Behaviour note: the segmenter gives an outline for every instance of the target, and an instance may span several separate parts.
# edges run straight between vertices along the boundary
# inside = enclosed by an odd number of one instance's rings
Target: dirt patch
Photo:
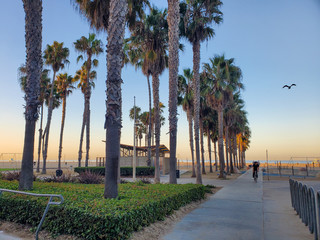
[[[175,224],[181,220],[182,218],[208,199],[212,194],[207,193],[205,199],[195,202],[189,204],[177,210],[171,215],[167,217],[164,221],[159,221],[154,223],[149,226],[144,228],[138,232],[134,232],[129,240],[148,240],[152,239],[155,240],[159,240],[166,234],[172,230]],[[31,227],[27,225],[17,224],[19,223],[8,222],[0,220],[0,230],[6,233],[19,238],[22,240],[34,240],[35,232],[31,232]],[[80,238],[68,235],[62,235],[55,238],[52,237],[48,231],[42,230],[39,234],[39,239],[44,240],[79,240]],[[211,189],[213,194],[222,188],[220,187]]]
[[[0,220],[0,230],[8,234],[21,239],[24,240],[34,240],[35,234],[35,232],[32,232],[30,226],[11,222],[8,222]],[[80,239],[73,236],[63,235],[62,235],[55,238],[52,237],[50,233],[44,230],[41,230],[39,234],[39,239],[48,240],[54,240],[52,239],[59,240],[77,240]]]

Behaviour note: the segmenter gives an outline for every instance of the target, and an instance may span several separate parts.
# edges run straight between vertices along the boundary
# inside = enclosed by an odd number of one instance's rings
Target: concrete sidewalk
[[[287,181],[272,181],[264,183],[260,175],[256,184],[253,180],[251,170],[247,172],[234,181],[227,185],[199,207],[184,217],[181,222],[177,223],[172,232],[163,237],[164,240],[208,240],[212,239],[227,240],[299,240],[310,240],[314,238],[312,236],[291,207],[289,185]]]
[[[7,234],[2,231],[0,231],[0,240],[19,240],[19,238],[12,236]]]

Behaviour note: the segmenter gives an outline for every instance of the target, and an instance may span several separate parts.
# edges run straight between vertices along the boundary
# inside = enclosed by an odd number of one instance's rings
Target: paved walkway
[[[314,237],[303,224],[291,206],[290,197],[289,185],[287,181],[267,181],[263,182],[260,175],[256,184],[252,178],[252,172],[249,171],[234,180],[220,180],[216,179],[204,180],[203,184],[210,184],[224,187],[219,191],[210,197],[210,199],[188,214],[178,223],[174,227],[173,231],[164,236],[163,240],[209,240],[213,239],[226,240],[313,240]],[[0,240],[16,240],[17,238],[7,235],[0,231]],[[195,182],[195,178],[189,179],[180,178],[177,183]],[[168,176],[161,176],[161,182],[168,182]]]
[[[252,172],[248,171],[237,179],[231,182],[215,194],[211,196],[209,200],[183,218],[180,222],[176,224],[172,232],[163,237],[164,240],[208,240],[212,239],[227,240],[310,240],[314,237],[312,236],[291,207],[290,198],[289,185],[287,181],[267,181],[264,184],[260,175],[257,184],[252,180]]]
[[[2,231],[0,231],[0,239],[3,240],[19,240],[19,238],[15,237],[12,236],[7,234]]]

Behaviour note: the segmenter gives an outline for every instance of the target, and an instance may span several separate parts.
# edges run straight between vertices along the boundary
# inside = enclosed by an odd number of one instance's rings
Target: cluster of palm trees
[[[64,73],[57,74],[60,70],[64,69],[65,65],[69,63],[68,57],[69,55],[69,49],[63,46],[65,44],[54,41],[52,45],[48,45],[44,51],[43,56],[46,65],[51,67],[53,72],[53,76],[52,80],[48,77],[49,69],[43,69],[40,82],[40,93],[39,97],[40,107],[40,122],[38,150],[37,172],[40,172],[40,165],[41,147],[42,149],[43,161],[42,174],[46,174],[46,165],[50,128],[53,110],[62,104],[62,116],[60,134],[58,157],[58,169],[61,169],[61,160],[63,144],[63,136],[66,113],[66,108],[67,98],[75,88],[74,84],[78,82],[77,88],[80,88],[84,96],[84,107],[83,120],[80,137],[79,155],[78,160],[78,165],[81,166],[82,154],[82,145],[85,128],[86,130],[86,151],[85,166],[88,166],[90,143],[90,106],[91,88],[95,86],[93,80],[96,79],[96,71],[92,70],[92,66],[98,67],[98,59],[92,59],[92,57],[103,52],[101,41],[96,39],[95,34],[89,34],[88,38],[83,36],[73,44],[75,48],[79,53],[86,53],[86,59],[81,67],[81,69],[76,72],[74,76]],[[18,70],[21,89],[25,92],[27,75],[25,64],[23,64]],[[48,108],[47,121],[45,130],[42,129],[43,121],[43,110],[44,102]],[[83,55],[78,55],[77,62],[84,59]]]
[[[141,142],[143,138],[143,135],[145,135],[145,146],[148,146],[148,158],[147,160],[148,166],[151,166],[151,148],[154,144],[154,139],[155,133],[154,135],[155,125],[155,110],[153,107],[151,110],[151,114],[149,114],[150,112],[149,111],[141,112],[141,108],[137,106],[136,106],[132,108],[131,107],[129,114],[129,116],[131,120],[135,120],[136,128],[135,126],[136,136],[136,145],[142,146]],[[162,102],[159,102],[160,114],[160,126],[163,126],[165,122],[165,118],[163,115],[164,110],[165,106]],[[151,141],[148,140],[151,139]],[[135,117],[134,115],[135,112]]]
[[[202,174],[206,174],[204,155],[204,144],[203,137],[206,136],[208,141],[208,148],[210,168],[210,172],[213,172],[211,153],[211,141],[214,145],[215,161],[216,171],[218,170],[217,153],[216,144],[218,141],[220,173],[219,178],[225,178],[225,173],[229,174],[234,172],[234,166],[240,168],[244,166],[244,151],[249,147],[250,130],[248,126],[248,122],[244,108],[244,102],[240,96],[240,91],[243,87],[241,80],[242,76],[240,68],[234,65],[234,59],[226,59],[224,55],[221,56],[217,55],[213,58],[209,59],[210,63],[203,63],[203,70],[200,75],[200,100],[199,117],[200,139],[200,148],[202,167],[199,161],[197,167],[202,169]],[[192,161],[192,177],[198,176],[195,170],[193,133],[194,113],[194,98],[195,96],[193,87],[194,75],[192,69],[183,69],[183,75],[179,75],[179,87],[178,102],[186,113],[189,126],[189,136]],[[225,156],[224,153],[224,141],[225,143]]]
[[[202,42],[208,40],[214,36],[213,24],[218,24],[222,23],[221,0],[168,0],[168,10],[160,10],[150,4],[148,0],[72,0],[74,7],[86,18],[93,29],[107,32],[107,52],[106,111],[105,123],[106,135],[106,153],[105,198],[116,198],[118,194],[118,172],[120,152],[120,141],[122,118],[121,69],[126,64],[133,64],[136,68],[140,68],[147,79],[149,94],[149,113],[152,112],[151,101],[153,96],[153,121],[151,114],[144,116],[148,126],[148,145],[150,146],[151,134],[154,130],[156,148],[155,169],[155,183],[160,181],[159,155],[161,116],[161,105],[159,99],[159,77],[167,67],[169,71],[169,126],[170,148],[170,183],[177,183],[176,174],[177,109],[178,101],[178,87],[181,95],[182,82],[178,83],[179,50],[184,49],[179,40],[184,37],[191,43],[193,51],[193,71],[189,70],[190,77],[185,95],[192,95],[188,109],[188,119],[192,119],[194,126],[197,183],[202,183],[200,160],[200,140],[203,144],[204,129],[209,138],[217,138],[219,145],[219,155],[220,165],[224,166],[223,145],[223,128],[219,127],[218,135],[213,135],[214,116],[218,114],[217,121],[219,126],[223,123],[223,113],[232,106],[231,99],[235,99],[237,95],[237,90],[241,89],[240,79],[241,73],[237,67],[233,66],[231,60],[223,59],[216,67],[210,64],[204,65],[204,71],[200,75],[200,47]],[[19,189],[32,189],[32,173],[34,129],[38,116],[38,107],[40,103],[40,82],[42,67],[41,49],[42,33],[42,0],[23,0],[26,17],[26,46],[27,50],[26,71],[26,127],[22,166],[22,176]],[[97,75],[90,69],[96,62],[90,58],[102,50],[90,40],[89,35],[88,43],[84,44],[81,39],[76,42],[76,49],[86,54],[86,59],[81,70],[77,74],[77,78],[86,83],[81,88],[85,97],[85,103],[81,136],[83,136],[85,127],[88,136],[90,132],[90,109],[91,81]],[[49,100],[48,119],[45,131],[44,149],[47,149],[51,115],[54,103],[53,99],[55,75],[63,67],[67,60],[68,56],[50,60],[51,52],[45,52],[45,60],[47,65],[51,65],[54,73]],[[124,40],[125,29],[126,25],[130,32],[130,36]],[[200,112],[203,104],[207,104],[208,112]],[[87,138],[87,159],[89,151],[89,138]],[[79,160],[82,153],[80,139]],[[233,125],[228,123],[229,133]],[[151,90],[150,77],[152,78],[152,95]],[[235,140],[230,140],[230,144],[234,144]],[[47,153],[43,153],[44,160]]]

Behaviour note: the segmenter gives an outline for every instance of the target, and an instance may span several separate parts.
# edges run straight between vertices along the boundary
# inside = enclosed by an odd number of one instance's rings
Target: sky
[[[223,14],[223,23],[218,26],[214,25],[215,37],[201,44],[201,65],[216,55],[225,54],[226,58],[235,58],[235,64],[242,69],[245,89],[242,93],[252,134],[250,147],[246,153],[247,160],[265,160],[267,149],[269,160],[288,160],[292,157],[320,157],[320,58],[320,0],[277,0],[269,1],[247,0],[224,0],[221,10]],[[0,68],[1,74],[0,103],[0,157],[10,156],[3,153],[22,153],[23,147],[25,122],[24,117],[24,94],[19,87],[17,70],[19,66],[25,62],[24,15],[22,1],[5,1],[0,9]],[[61,73],[67,72],[73,76],[82,64],[75,61],[78,55],[72,43],[92,32],[85,18],[80,16],[68,0],[45,1],[43,3],[43,49],[54,41],[62,42],[70,49],[69,64]],[[133,100],[136,95],[136,104],[144,111],[148,111],[148,95],[146,77],[132,66],[125,66],[122,72],[123,83],[122,87],[123,101],[123,123],[121,143],[133,145],[133,121],[129,119],[129,111],[133,106]],[[92,92],[91,105],[91,137],[90,160],[105,155],[105,146],[103,142],[106,134],[104,128],[106,89],[106,52],[98,57],[99,65],[96,70],[98,75],[95,88]],[[62,160],[77,159],[84,102],[83,96],[80,90],[74,90],[67,100],[67,109],[63,143]],[[190,159],[188,126],[185,112],[178,108],[178,125],[177,159]],[[53,111],[49,142],[48,160],[57,160],[58,150],[62,107]],[[165,124],[161,129],[161,143],[169,147],[168,122],[168,69],[160,77],[160,100],[166,106],[164,113],[166,120]],[[185,68],[192,68],[192,46],[182,39],[186,49],[180,53],[179,73]],[[167,7],[167,0],[152,0],[153,4],[161,8]],[[105,49],[107,34],[98,32],[97,38],[102,40]],[[283,85],[293,83],[297,85],[290,90],[281,88]],[[206,148],[205,157],[209,156]],[[38,139],[38,133],[36,129],[36,139]],[[34,147],[37,149],[37,140]],[[46,110],[44,118],[46,123]],[[38,122],[36,128],[40,128]],[[37,154],[35,149],[35,159]]]

